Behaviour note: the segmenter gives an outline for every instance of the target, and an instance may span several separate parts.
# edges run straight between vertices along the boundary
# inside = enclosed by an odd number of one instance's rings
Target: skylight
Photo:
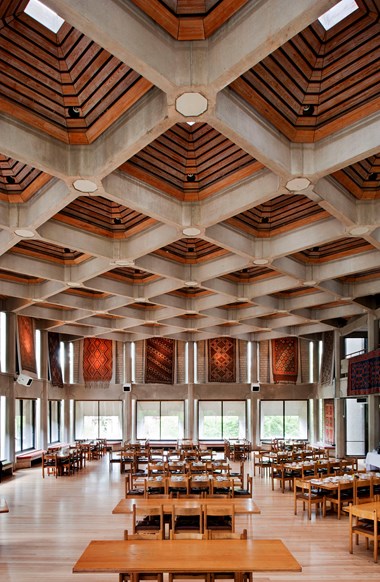
[[[25,13],[50,30],[55,33],[57,33],[64,22],[64,20],[60,17],[53,11],[47,7],[38,0],[30,0],[27,5],[25,9]]]
[[[326,31],[330,29],[349,15],[359,8],[355,0],[342,0],[325,13],[318,19]]]

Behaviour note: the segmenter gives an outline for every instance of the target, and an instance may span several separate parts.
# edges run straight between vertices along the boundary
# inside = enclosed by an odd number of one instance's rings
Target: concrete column
[[[377,320],[374,314],[368,312],[367,317],[368,341],[368,350],[369,352],[377,348],[379,344],[379,325]]]
[[[334,330],[334,347],[335,369],[335,433],[336,455],[339,458],[345,455],[345,427],[343,413],[344,415],[344,399],[340,399],[340,372],[341,350],[341,338],[338,330]]]
[[[380,443],[380,396],[376,395],[370,395],[367,397],[368,407],[368,451],[372,451],[373,449],[378,447]]]
[[[317,341],[313,341],[313,382],[318,384],[319,380],[319,342]]]
[[[8,393],[6,401],[5,438],[5,457],[11,461],[15,462],[15,419],[16,409],[14,391],[14,384],[13,377],[8,377]]]
[[[123,366],[124,370],[123,371],[123,382],[132,382],[132,346],[131,342],[126,342],[124,343]]]
[[[260,378],[258,361],[258,342],[256,341],[252,341],[251,344],[251,360],[250,364],[251,372],[250,376],[251,378],[251,382],[259,382]]]
[[[132,397],[132,392],[124,392],[124,404],[123,408],[124,414],[124,440],[134,440],[134,431],[132,413],[132,404],[136,402]]]
[[[123,437],[125,441],[132,440],[132,396],[132,392],[123,392],[123,409],[124,435]],[[124,342],[123,367],[123,383],[132,383],[132,342]]]
[[[64,420],[63,441],[69,443],[74,441],[74,429],[73,425],[74,419],[74,410],[73,408],[74,404],[72,400],[68,399],[64,401]]]
[[[194,438],[194,424],[195,420],[194,411],[194,362],[195,360],[194,355],[195,347],[193,341],[188,341],[188,348],[187,352],[188,356],[188,387],[187,404],[188,402],[187,411],[187,416],[185,426],[185,438],[192,439]]]

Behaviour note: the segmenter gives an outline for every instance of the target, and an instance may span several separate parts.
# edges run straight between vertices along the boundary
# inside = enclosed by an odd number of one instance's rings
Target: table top
[[[372,514],[376,510],[378,513],[378,518],[380,521],[380,501],[375,502],[361,503],[363,504],[353,505],[351,507],[352,515],[356,515],[358,511],[358,514],[359,512],[361,516],[364,516],[364,512],[368,512],[368,514]]]
[[[114,508],[112,514],[132,514],[133,503],[138,507],[156,506],[162,503],[164,513],[172,513],[172,509],[173,505],[179,505],[182,507],[198,507],[201,505],[234,505],[235,509],[235,514],[260,514],[261,510],[251,498],[224,498],[220,499],[216,498],[201,498],[197,499],[175,498],[161,499],[163,498],[144,498],[140,499],[136,498],[122,498]]]
[[[96,572],[111,573],[139,572],[143,573],[156,572],[185,572],[190,573],[202,571],[209,572],[230,572],[299,571],[303,569],[281,540],[250,540],[187,540],[123,541],[119,540],[91,541],[73,568],[74,573]]]
[[[359,477],[357,478],[353,475],[342,475],[332,476],[321,478],[314,478],[310,480],[312,484],[324,489],[331,490],[337,489],[340,482],[342,489],[348,489],[353,487],[354,478],[360,486],[360,480],[366,480],[371,477],[377,477],[379,473],[368,472],[370,473],[359,473]]]

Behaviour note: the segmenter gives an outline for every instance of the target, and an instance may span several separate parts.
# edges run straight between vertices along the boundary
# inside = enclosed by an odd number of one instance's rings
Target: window
[[[366,352],[366,339],[363,337],[346,337],[344,339],[345,357],[349,358]]]
[[[198,406],[198,433],[200,439],[238,439],[246,437],[246,401],[212,401],[200,400]]]
[[[35,448],[35,435],[36,413],[36,401],[31,399],[16,399],[15,406],[15,447],[16,453]]]
[[[75,401],[75,439],[90,439],[103,438],[119,440],[123,438],[122,421],[122,401]]]
[[[367,449],[368,451],[366,440],[367,412],[367,398],[347,398],[345,402],[346,406],[345,423],[346,421],[346,455],[361,456],[365,456]]]
[[[51,443],[59,442],[61,439],[61,414],[62,402],[59,400],[49,400],[48,405],[48,441],[51,445]]]
[[[260,439],[264,440],[276,438],[295,439],[308,439],[308,401],[302,401],[293,400],[285,401],[266,401],[261,401],[260,424]]]
[[[184,401],[137,401],[137,432],[136,430],[137,439],[142,439],[175,440],[184,438]]]

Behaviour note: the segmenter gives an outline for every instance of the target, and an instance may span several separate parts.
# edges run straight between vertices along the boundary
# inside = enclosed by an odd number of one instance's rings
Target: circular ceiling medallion
[[[110,262],[111,265],[114,266],[122,266],[120,267],[134,266],[135,264],[133,259],[130,259],[126,258],[124,259],[117,259]]]
[[[192,237],[197,236],[201,234],[201,230],[199,228],[195,227],[187,227],[182,230],[182,233],[186,236]]]
[[[207,100],[204,96],[199,93],[194,92],[192,93],[184,93],[176,99],[176,110],[183,115],[187,117],[194,116],[199,116],[207,110],[208,104]]]
[[[32,231],[27,229],[17,228],[19,229],[15,229],[14,233],[18,236],[22,238],[33,238],[35,235],[36,234]]]
[[[265,265],[269,263],[269,259],[263,258],[257,258],[252,261],[254,265]]]
[[[90,180],[86,179],[78,179],[73,182],[73,186],[76,190],[81,192],[84,193],[92,193],[98,190],[98,187],[96,183]]]
[[[292,179],[287,182],[286,187],[289,191],[295,192],[302,191],[309,187],[310,183],[311,184],[310,180],[304,177],[299,177]]]
[[[368,233],[369,232],[369,228],[366,226],[355,226],[351,228],[350,228],[348,232],[352,235],[355,236],[360,236]]]
[[[189,281],[185,281],[185,285],[189,287],[194,287],[198,286],[198,282],[190,280]]]

